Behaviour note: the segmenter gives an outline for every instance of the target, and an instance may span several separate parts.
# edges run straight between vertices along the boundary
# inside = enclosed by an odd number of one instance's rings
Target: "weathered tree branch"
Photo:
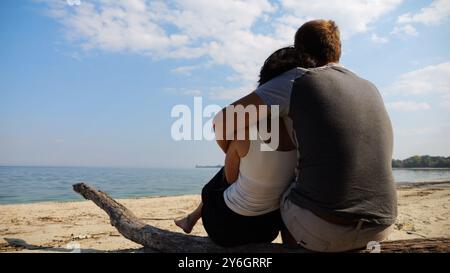
[[[273,252],[290,252],[279,244],[250,245],[249,246],[233,248],[224,248],[215,244],[206,237],[187,235],[160,229],[144,223],[139,219],[128,209],[103,192],[92,188],[83,183],[73,185],[73,190],[80,194],[85,198],[92,201],[109,215],[111,224],[125,237],[130,240],[151,249],[162,252],[192,252],[196,253],[215,252],[264,252],[268,253]],[[305,252],[304,249],[299,251]]]
[[[125,237],[130,240],[153,250],[161,252],[179,252],[202,253],[208,252],[219,253],[228,253],[232,252],[241,253],[249,252],[266,253],[304,253],[309,251],[302,249],[289,249],[280,244],[255,244],[232,248],[227,248],[221,247],[215,244],[206,237],[187,235],[157,228],[150,225],[146,224],[139,219],[129,210],[103,192],[95,189],[83,183],[73,185],[73,190],[80,194],[85,198],[92,201],[109,215],[111,224]],[[436,238],[434,239],[420,239],[381,242],[381,252],[450,252],[450,238]]]

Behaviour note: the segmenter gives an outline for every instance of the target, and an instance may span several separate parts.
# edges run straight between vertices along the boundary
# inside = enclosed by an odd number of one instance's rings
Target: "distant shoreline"
[[[422,156],[416,155],[403,160],[395,159],[392,160],[392,167],[395,168],[442,168],[447,169],[445,168],[450,168],[450,157],[438,156],[420,155]]]

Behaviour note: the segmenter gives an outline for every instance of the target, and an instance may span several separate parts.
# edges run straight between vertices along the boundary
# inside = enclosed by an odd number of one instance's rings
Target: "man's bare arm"
[[[226,153],[228,149],[230,142],[233,137],[229,136],[235,136],[239,130],[243,130],[254,124],[259,120],[263,118],[266,118],[269,113],[268,111],[259,113],[259,106],[266,105],[264,102],[256,93],[253,92],[248,95],[242,98],[231,104],[233,106],[242,105],[244,108],[250,105],[256,106],[256,116],[249,115],[245,115],[245,121],[238,122],[238,114],[236,113],[233,114],[234,118],[233,127],[232,131],[227,131],[226,128],[227,121],[226,108],[222,109],[215,117],[213,126],[215,131],[217,143],[222,150]]]

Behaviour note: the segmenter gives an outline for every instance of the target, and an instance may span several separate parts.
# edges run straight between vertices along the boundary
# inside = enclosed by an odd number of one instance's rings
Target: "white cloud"
[[[391,85],[386,90],[388,93],[399,93],[409,95],[416,95],[433,93],[450,94],[450,61],[435,65],[432,65],[403,74]]]
[[[265,14],[275,11],[275,7],[266,0],[250,0],[214,1],[204,0],[148,1],[140,0],[118,1],[101,0],[89,2],[82,2],[77,6],[70,6],[63,2],[58,2],[47,0],[40,0],[47,3],[49,7],[49,14],[58,20],[64,25],[68,39],[81,44],[83,48],[88,49],[97,48],[109,51],[129,51],[144,54],[156,58],[170,58],[185,59],[206,56],[210,58],[209,62],[230,66],[244,82],[255,81],[259,67],[267,56],[272,51],[284,45],[282,41],[270,35],[254,34],[251,29],[255,22],[263,18]],[[173,72],[189,74],[196,66],[174,68]]]
[[[372,34],[371,39],[374,43],[383,44],[388,42],[389,40],[389,39],[385,37],[381,37],[376,34]]]
[[[412,36],[418,36],[418,33],[415,27],[409,24],[405,25],[401,25],[395,26],[391,34],[404,34]]]
[[[416,96],[430,94],[436,94],[441,95],[441,105],[450,108],[450,61],[435,65],[432,65],[406,73],[402,75],[392,84],[385,89],[385,94],[398,94],[408,96],[414,95]]]
[[[188,96],[201,96],[202,94],[203,93],[199,90],[186,90],[185,92],[184,90],[182,94]]]
[[[188,34],[192,38],[215,37],[217,38],[225,35],[229,32],[233,32],[239,30],[249,30],[257,18],[268,12],[273,12],[275,7],[265,0],[250,0],[244,1],[240,0],[222,1],[198,0],[177,0],[174,5],[175,9],[163,19],[169,20],[183,32]]]
[[[406,13],[398,17],[397,24],[393,30],[392,34],[405,34],[417,37],[418,33],[414,25],[415,24],[434,25],[438,25],[444,22],[449,17],[450,13],[450,1],[446,0],[435,0],[430,3],[430,5],[421,9],[415,13]]]
[[[356,0],[338,1],[324,0],[311,1],[301,0],[280,0],[276,2],[265,0],[230,0],[226,1],[192,0],[153,1],[139,0],[115,1],[107,0],[81,1],[80,5],[67,5],[66,1],[34,0],[47,3],[50,15],[63,24],[67,38],[72,42],[80,44],[85,49],[99,49],[109,51],[125,51],[138,53],[161,59],[166,58],[187,59],[206,57],[206,62],[231,67],[235,74],[229,77],[239,81],[243,89],[256,83],[259,69],[268,55],[276,49],[293,43],[294,33],[304,21],[315,18],[334,19],[340,27],[344,37],[348,38],[355,34],[367,32],[376,21],[399,5],[403,0],[360,1]],[[198,66],[186,66],[173,69],[171,72],[189,74]],[[264,27],[265,32],[253,31],[256,24]],[[385,42],[384,38],[376,36],[372,38],[377,42]]]
[[[251,85],[246,85],[234,88],[217,87],[213,89],[210,93],[210,97],[211,99],[224,100],[236,100],[248,94],[254,90],[256,85],[257,84],[253,85],[249,84]]]
[[[397,111],[406,112],[410,112],[422,110],[427,110],[431,108],[431,107],[428,103],[424,102],[406,101],[395,101],[397,102],[393,102],[387,103],[387,107],[390,109]]]
[[[191,75],[193,70],[195,70],[201,68],[201,65],[191,65],[189,66],[182,66],[172,69],[171,72],[177,74],[187,75]]]
[[[307,0],[281,0],[282,4],[285,10],[291,11],[293,15],[304,20],[308,20],[314,18],[323,18],[335,20],[340,27],[344,38],[347,38],[357,33],[364,33],[370,28],[372,23],[376,22],[381,17],[394,9],[403,2],[400,0],[390,0],[370,1],[350,0],[342,1],[320,0],[313,1]]]
[[[78,5],[82,4],[81,3],[81,0],[66,0],[66,3],[71,6]]]
[[[188,40],[188,36],[181,34],[168,34],[153,18],[151,9],[141,0],[113,1],[103,0],[90,2],[84,1],[79,5],[74,6],[68,5],[61,1],[54,1],[46,0],[49,6],[49,14],[59,20],[65,27],[67,39],[80,42],[84,48],[88,49],[95,48],[111,51],[131,51],[149,54],[159,53],[181,47],[187,44]]]
[[[446,0],[433,0],[429,6],[422,8],[419,12],[415,13],[408,13],[401,15],[398,19],[398,23],[403,24],[417,23],[421,23],[427,25],[432,25],[439,24],[449,17],[450,13],[450,1]]]

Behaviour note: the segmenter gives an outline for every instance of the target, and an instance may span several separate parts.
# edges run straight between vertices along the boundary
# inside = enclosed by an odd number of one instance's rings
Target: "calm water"
[[[210,177],[216,173],[219,169],[157,169],[111,168],[57,167],[12,167],[0,166],[0,204],[11,203],[21,203],[62,200],[82,200],[83,198],[73,191],[71,185],[78,182],[85,182],[107,193],[116,198],[148,196],[192,194],[199,193],[203,185],[208,182]]]
[[[148,196],[194,194],[198,194],[205,183],[219,170],[217,169],[155,169],[99,168],[67,167],[12,167],[0,166],[0,204],[17,203],[23,203],[60,200],[83,200],[80,196],[72,191],[72,184],[83,181],[108,193],[113,197],[118,198]],[[450,169],[415,170],[395,169],[394,175],[397,182],[407,182],[432,181],[450,179]]]

